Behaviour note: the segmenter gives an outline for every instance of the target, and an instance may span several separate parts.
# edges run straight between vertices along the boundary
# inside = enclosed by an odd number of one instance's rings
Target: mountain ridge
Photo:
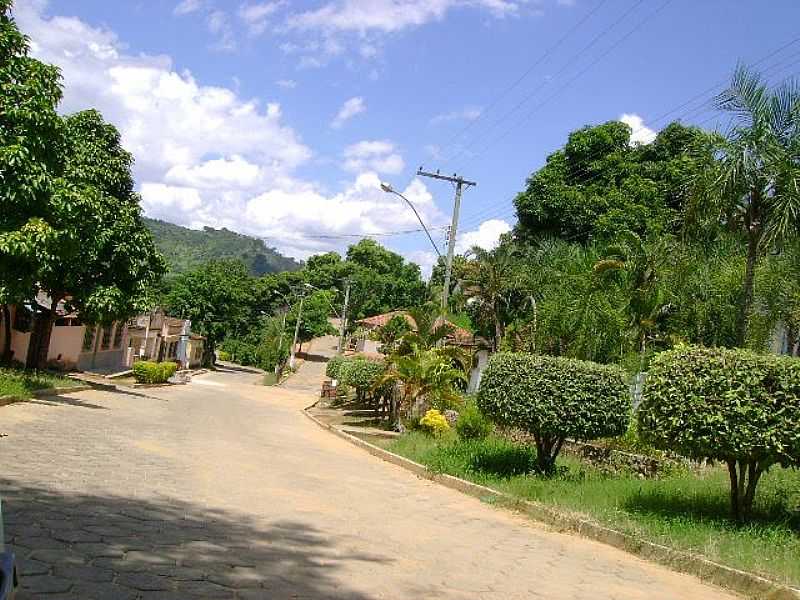
[[[144,223],[151,232],[157,247],[167,262],[169,275],[174,275],[188,271],[210,260],[227,259],[240,259],[247,267],[252,275],[257,276],[284,271],[292,271],[302,268],[302,264],[292,258],[284,256],[274,248],[268,246],[263,239],[250,236],[231,231],[225,228],[217,229],[206,227],[200,230],[195,230],[161,220],[144,217]]]

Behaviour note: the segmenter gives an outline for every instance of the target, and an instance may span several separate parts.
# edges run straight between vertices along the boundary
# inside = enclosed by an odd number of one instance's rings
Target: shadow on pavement
[[[117,600],[142,598],[297,598],[366,600],[371,597],[349,588],[334,576],[341,565],[354,562],[389,563],[391,558],[350,551],[337,546],[337,540],[299,519],[257,523],[246,514],[210,509],[175,499],[139,500],[116,496],[63,493],[1,480],[7,541],[18,555],[23,585],[18,600],[37,598],[44,594],[58,594],[59,598],[105,598]]]
[[[47,405],[59,404],[64,405],[97,410],[108,410],[108,407],[92,403],[79,400],[79,399],[66,396],[56,395],[50,395],[28,400],[26,402],[34,404]]]

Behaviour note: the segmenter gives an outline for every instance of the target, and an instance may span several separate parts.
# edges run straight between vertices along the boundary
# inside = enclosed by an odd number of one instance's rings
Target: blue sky
[[[708,103],[711,90],[686,106],[680,105],[727,78],[738,61],[753,63],[784,47],[758,65],[773,82],[800,72],[799,3],[794,0],[424,0],[323,0],[312,2],[237,0],[17,0],[16,13],[21,26],[31,37],[35,55],[62,66],[65,82],[64,112],[96,107],[122,130],[124,143],[136,156],[136,177],[146,214],[191,227],[209,225],[261,236],[285,253],[301,258],[330,249],[341,250],[363,233],[390,233],[418,228],[413,214],[397,198],[380,192],[379,181],[386,180],[413,200],[440,242],[453,199],[450,184],[414,178],[418,166],[461,174],[479,183],[464,196],[459,248],[475,243],[489,247],[514,221],[512,200],[530,174],[578,127],[624,117],[642,143],[674,117],[708,127],[725,127]],[[415,233],[376,238],[429,269],[434,257],[425,234]]]

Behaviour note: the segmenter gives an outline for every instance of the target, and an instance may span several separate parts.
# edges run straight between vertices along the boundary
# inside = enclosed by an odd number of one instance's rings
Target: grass
[[[754,517],[748,525],[737,525],[729,519],[727,470],[712,467],[703,476],[680,471],[659,479],[641,479],[633,474],[610,475],[569,456],[559,457],[559,475],[547,479],[534,473],[535,450],[493,436],[482,441],[462,441],[452,434],[437,440],[418,432],[412,432],[396,440],[376,442],[389,450],[426,465],[432,469],[492,487],[518,498],[537,501],[588,516],[596,521],[647,540],[703,555],[718,562],[740,569],[761,574],[779,582],[796,586],[800,583],[800,471],[775,467],[766,474],[759,485]]]
[[[33,390],[50,389],[58,387],[73,387],[81,384],[68,378],[44,371],[11,369],[1,368],[0,373],[0,397],[8,396],[22,400],[31,398]]]

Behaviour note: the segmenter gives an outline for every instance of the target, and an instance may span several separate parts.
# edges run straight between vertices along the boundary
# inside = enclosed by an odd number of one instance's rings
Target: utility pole
[[[302,316],[303,306],[306,292],[302,291],[300,297],[300,302],[298,314],[296,322],[294,335],[293,342],[291,350],[289,366],[293,370],[295,366],[295,360],[296,354],[295,350],[297,343]]]
[[[451,226],[449,231],[444,286],[442,294],[442,310],[445,314],[448,306],[450,282],[452,275],[452,266],[454,255],[462,192],[464,187],[477,186],[476,182],[466,180],[455,174],[451,176],[442,175],[437,171],[436,173],[423,171],[421,167],[416,175],[452,182],[455,186],[455,195]]]
[[[344,341],[347,321],[347,313],[349,301],[350,289],[351,282],[348,278],[345,283],[346,284],[345,291],[345,295],[342,313],[340,320],[340,336],[337,350],[340,354],[344,352]]]

